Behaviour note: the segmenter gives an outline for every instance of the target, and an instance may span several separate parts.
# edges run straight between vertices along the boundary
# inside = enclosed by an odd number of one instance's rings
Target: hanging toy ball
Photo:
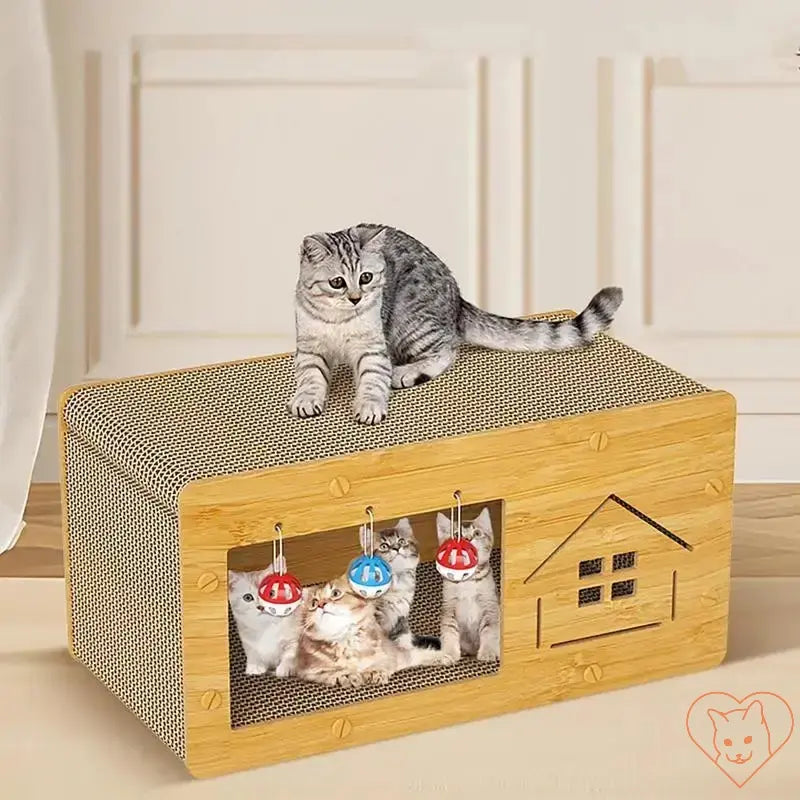
[[[260,583],[258,592],[269,614],[278,617],[285,617],[292,613],[300,604],[302,597],[302,587],[297,578],[290,573],[286,572],[282,574],[276,572],[267,576]]]
[[[478,552],[472,543],[464,539],[450,538],[443,542],[436,553],[436,569],[443,577],[454,582],[460,582],[468,579],[473,576],[477,569],[478,563]]]
[[[456,501],[457,511],[455,515],[452,505],[450,511],[450,538],[446,539],[438,548],[435,561],[437,571],[445,578],[454,582],[462,582],[472,577],[477,570],[478,562],[478,554],[474,545],[462,537],[462,515],[461,492],[456,490],[453,495]]]
[[[390,566],[378,555],[363,555],[353,560],[348,569],[348,577],[350,585],[354,592],[365,598],[376,598],[384,594],[390,587],[392,576]]]
[[[274,527],[278,540],[273,539],[273,572],[264,577],[259,585],[258,592],[260,599],[264,602],[267,612],[271,615],[277,617],[285,617],[289,615],[300,605],[302,598],[302,586],[298,579],[286,570],[286,561],[283,550],[283,542],[282,525],[278,522]]]
[[[366,510],[369,517],[369,525],[361,527],[360,536],[363,554],[352,561],[348,569],[348,578],[350,586],[355,593],[365,598],[376,598],[384,594],[389,589],[392,579],[392,572],[390,566],[379,556],[374,553],[374,519],[373,510],[370,505]]]

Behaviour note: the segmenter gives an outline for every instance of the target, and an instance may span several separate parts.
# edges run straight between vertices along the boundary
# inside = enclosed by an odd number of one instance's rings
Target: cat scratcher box
[[[352,383],[346,372],[336,373],[329,407],[322,417],[300,422],[285,411],[293,386],[292,358],[280,356],[75,387],[62,398],[61,423],[69,641],[72,654],[181,758],[194,776],[209,776],[425,730],[716,665],[726,652],[730,562],[735,405],[731,395],[708,389],[603,334],[588,348],[558,353],[512,354],[465,348],[455,368],[430,383],[392,395],[389,419],[378,427],[358,426],[351,417]],[[436,511],[448,512],[456,489],[463,495],[465,518],[488,505],[495,530],[494,570],[501,597],[500,664],[466,657],[449,666],[427,666],[396,673],[386,686],[333,688],[271,675],[245,675],[243,655],[227,604],[227,569],[266,566],[279,521],[291,570],[306,586],[339,575],[358,550],[357,529],[372,505],[378,527],[409,515],[420,540],[421,560],[410,622],[415,633],[437,633],[442,586],[434,567]]]

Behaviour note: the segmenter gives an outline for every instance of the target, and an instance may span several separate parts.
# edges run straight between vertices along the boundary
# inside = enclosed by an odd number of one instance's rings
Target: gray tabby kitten
[[[390,387],[407,388],[438,376],[453,364],[462,343],[509,351],[559,350],[588,344],[598,332],[606,330],[622,300],[622,289],[612,287],[601,290],[575,319],[558,322],[504,318],[484,311],[462,299],[454,275],[430,249],[403,231],[382,225],[362,224],[338,232],[313,234],[304,238],[295,300],[297,345],[295,360],[296,390],[288,409],[299,419],[321,415],[326,405],[332,368],[342,361],[352,366],[357,386],[353,412],[357,421],[367,424],[381,423],[387,416]]]
[[[416,588],[416,571],[420,560],[418,544],[408,518],[401,518],[394,527],[376,533],[375,543],[376,551],[389,565],[392,571],[392,581],[389,590],[375,601],[376,619],[387,636],[401,647],[408,649],[413,646],[434,649],[440,649],[440,643],[437,637],[412,635],[409,624],[409,616]],[[360,529],[360,538],[362,550],[366,548],[366,527]]]
[[[498,661],[500,656],[500,616],[499,601],[490,561],[493,545],[493,532],[489,509],[485,507],[476,519],[462,524],[462,536],[476,547],[478,554],[478,568],[472,577],[460,583],[444,580],[443,584],[441,630],[441,645],[443,655],[451,662],[458,661],[462,654],[475,656],[482,661]],[[451,536],[449,518],[439,512],[437,516],[437,532],[440,545]]]

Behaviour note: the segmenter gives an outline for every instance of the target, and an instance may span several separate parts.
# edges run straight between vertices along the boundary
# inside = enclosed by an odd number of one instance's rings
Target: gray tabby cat
[[[454,363],[461,343],[508,351],[560,350],[588,344],[598,332],[606,330],[622,300],[622,290],[614,287],[602,289],[576,318],[558,322],[504,318],[484,311],[462,299],[456,280],[444,263],[422,243],[403,231],[382,225],[362,224],[338,232],[313,234],[304,238],[295,300],[297,345],[295,360],[296,390],[288,409],[299,419],[321,415],[326,405],[332,368],[342,361],[352,366],[357,386],[353,412],[357,421],[367,424],[381,423],[387,416],[390,388],[407,388],[438,376]]]
[[[443,580],[441,628],[441,646],[443,654],[449,662],[458,661],[462,654],[475,656],[482,661],[498,661],[500,656],[500,614],[499,601],[490,560],[494,540],[489,508],[484,508],[476,519],[462,524],[462,536],[474,545],[478,554],[478,568],[472,577],[459,583]],[[437,532],[440,545],[451,536],[450,519],[439,512],[437,516]]]
[[[408,518],[401,518],[394,527],[377,532],[375,540],[376,552],[390,565],[392,572],[392,581],[389,590],[375,601],[376,620],[387,635],[401,647],[408,648],[413,646],[434,649],[440,649],[440,643],[438,637],[412,635],[409,624],[409,616],[416,589],[416,571],[420,560],[418,543]],[[361,548],[366,549],[366,529],[362,527],[360,532]]]

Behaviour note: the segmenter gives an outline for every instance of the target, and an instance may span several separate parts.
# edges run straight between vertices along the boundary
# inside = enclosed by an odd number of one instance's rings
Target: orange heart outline
[[[767,691],[760,691],[752,692],[740,699],[727,692],[721,691],[710,691],[698,696],[690,705],[685,718],[685,725],[688,736],[695,746],[738,788],[742,788],[785,746],[792,736],[795,724],[794,715],[790,705],[784,698],[776,693]],[[756,700],[760,696],[767,696],[775,698],[784,705],[789,714],[790,722],[790,729],[779,746],[740,784],[708,753],[706,749],[693,735],[689,724],[692,711],[699,702],[710,695],[730,698],[737,708],[744,707],[748,700]]]

